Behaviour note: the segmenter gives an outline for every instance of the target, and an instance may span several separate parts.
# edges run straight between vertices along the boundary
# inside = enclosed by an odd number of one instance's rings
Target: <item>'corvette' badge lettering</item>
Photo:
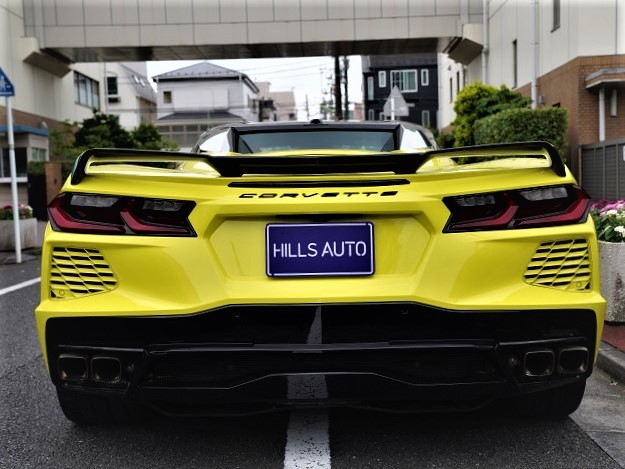
[[[320,197],[325,198],[350,197],[371,197],[375,196],[380,197],[389,197],[398,195],[398,191],[385,191],[381,192],[375,191],[363,191],[361,192],[353,191],[347,192],[325,192],[281,193],[283,194],[269,192],[265,193],[245,193],[240,195],[239,198],[252,199],[301,198],[315,198]]]

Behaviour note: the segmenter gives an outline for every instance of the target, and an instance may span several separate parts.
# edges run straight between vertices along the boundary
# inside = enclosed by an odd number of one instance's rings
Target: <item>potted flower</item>
[[[35,247],[37,239],[37,220],[33,216],[33,209],[29,205],[19,204],[18,209],[21,247],[26,248]],[[6,205],[0,208],[0,250],[15,250],[15,237],[13,217],[13,210],[12,205]]]
[[[611,201],[601,200],[591,206],[591,215],[595,223],[599,242],[601,285],[601,292],[607,301],[606,322],[625,322],[625,200]]]

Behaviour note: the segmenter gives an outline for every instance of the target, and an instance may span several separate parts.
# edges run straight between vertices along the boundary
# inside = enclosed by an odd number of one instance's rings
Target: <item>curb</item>
[[[607,373],[617,381],[621,383],[625,383],[625,353],[605,342],[601,342],[596,366]]]
[[[41,247],[31,248],[22,251],[22,263],[40,259],[41,253]],[[16,256],[14,251],[0,251],[0,265],[16,264]]]

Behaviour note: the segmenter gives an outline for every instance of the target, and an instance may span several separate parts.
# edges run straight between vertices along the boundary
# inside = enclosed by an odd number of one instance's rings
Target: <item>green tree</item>
[[[550,142],[558,151],[565,161],[568,153],[568,142],[566,137],[568,116],[567,110],[563,108],[546,107],[538,109],[508,109],[475,122],[474,128],[475,144],[482,144],[542,140]]]
[[[62,122],[60,129],[54,129],[49,132],[50,148],[50,161],[61,161],[73,159],[80,154],[81,150],[75,146],[75,134],[76,124],[66,119],[66,120]]]
[[[118,116],[98,112],[94,111],[93,117],[85,119],[79,126],[79,130],[75,134],[75,147],[84,148],[134,148],[135,146],[131,134],[120,125]]]
[[[159,150],[163,149],[168,150],[177,150],[178,146],[175,142],[164,139],[156,127],[151,124],[141,123],[139,126],[132,130],[130,134],[136,148],[144,149]]]
[[[453,106],[457,117],[453,123],[454,129],[454,146],[465,146],[475,144],[474,129],[476,121],[483,118],[500,112],[507,109],[525,108],[531,103],[531,99],[511,90],[504,85],[499,88],[477,82],[467,86],[459,92]]]

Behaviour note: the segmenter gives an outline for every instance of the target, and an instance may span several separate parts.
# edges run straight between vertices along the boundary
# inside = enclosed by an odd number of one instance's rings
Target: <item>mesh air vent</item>
[[[112,270],[99,251],[95,249],[71,248],[57,247],[53,249],[50,272],[50,293],[52,298],[59,299],[69,299],[113,290],[117,285],[117,281]]]
[[[531,285],[542,286],[572,291],[587,291],[590,287],[591,273],[587,240],[582,239],[575,239],[541,243],[531,260],[524,275],[525,281]]]

